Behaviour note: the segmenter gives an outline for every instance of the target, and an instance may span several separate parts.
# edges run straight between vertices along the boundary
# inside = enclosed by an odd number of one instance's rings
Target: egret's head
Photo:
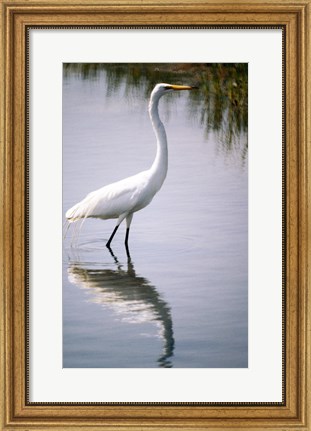
[[[164,83],[158,83],[154,88],[152,92],[152,95],[156,95],[159,97],[160,97],[164,94],[175,91],[186,90],[192,90],[197,88],[197,87],[181,85],[175,85]]]

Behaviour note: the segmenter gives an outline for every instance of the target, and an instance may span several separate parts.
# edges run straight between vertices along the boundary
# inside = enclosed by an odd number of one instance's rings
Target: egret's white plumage
[[[158,105],[160,97],[169,92],[179,90],[190,90],[196,87],[165,84],[161,83],[156,85],[151,94],[149,105],[149,114],[157,140],[157,150],[155,159],[150,169],[139,173],[135,175],[114,183],[110,184],[90,193],[81,201],[75,205],[66,212],[66,217],[69,223],[71,223],[88,218],[111,219],[118,219],[117,224],[112,234],[107,243],[108,248],[112,239],[122,221],[126,218],[127,230],[125,243],[127,247],[129,230],[133,215],[133,213],[147,206],[152,200],[154,196],[160,189],[166,177],[168,165],[168,157],[166,133],[163,124],[160,119],[158,111]]]

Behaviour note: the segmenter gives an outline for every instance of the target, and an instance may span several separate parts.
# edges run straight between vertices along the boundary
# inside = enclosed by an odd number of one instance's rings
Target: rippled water
[[[160,113],[168,135],[169,157],[169,171],[165,183],[150,205],[134,215],[130,236],[130,258],[126,255],[124,244],[125,226],[121,226],[112,242],[113,254],[104,246],[115,226],[115,221],[86,220],[77,241],[72,243],[71,230],[64,241],[63,260],[63,367],[248,367],[247,260],[247,161],[236,152],[226,152],[213,132],[207,138],[199,122],[188,110],[187,95],[183,93],[160,101]],[[75,73],[65,75],[63,89],[63,212],[91,191],[117,180],[136,173],[149,167],[155,155],[155,140],[148,116],[146,99],[138,94],[125,98],[122,85],[114,92],[108,91],[105,71],[97,76],[83,79]]]

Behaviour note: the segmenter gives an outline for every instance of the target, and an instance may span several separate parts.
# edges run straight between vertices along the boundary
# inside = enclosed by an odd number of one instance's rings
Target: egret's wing
[[[120,215],[131,211],[135,206],[140,192],[145,186],[147,179],[145,171],[136,175],[103,187],[89,194],[80,202],[71,208],[66,213],[66,218],[70,221],[75,221],[84,218],[89,217],[104,218],[102,219],[116,218]]]

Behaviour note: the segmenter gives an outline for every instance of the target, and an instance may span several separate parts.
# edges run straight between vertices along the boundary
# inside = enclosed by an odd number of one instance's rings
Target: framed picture
[[[2,199],[1,261],[3,270],[1,304],[1,429],[121,429],[146,430],[185,429],[310,430],[310,352],[309,238],[310,108],[310,1],[273,3],[247,2],[216,4],[210,1],[146,2],[127,1],[116,4],[96,0],[91,6],[68,0],[17,2],[13,0],[1,2],[3,29],[1,137]]]

